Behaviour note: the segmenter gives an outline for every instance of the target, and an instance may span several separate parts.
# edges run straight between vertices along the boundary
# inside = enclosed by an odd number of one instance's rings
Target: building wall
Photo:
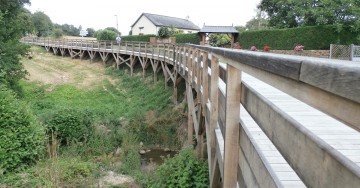
[[[149,19],[144,16],[142,16],[138,21],[132,28],[132,35],[139,35],[141,33],[145,35],[150,34],[157,34],[157,28]],[[143,27],[143,29],[138,29],[141,27]]]
[[[184,34],[195,33],[199,32],[199,30],[195,30],[183,29],[179,29],[177,27],[176,29],[185,31],[184,32]],[[162,27],[157,27],[156,29],[157,31]],[[157,35],[157,32],[156,33]]]
[[[145,35],[150,34],[152,34],[157,35],[158,31],[161,27],[158,27],[153,24],[149,19],[144,16],[142,16],[138,21],[132,28],[132,35],[138,35],[141,33]],[[200,30],[194,30],[182,29],[178,29],[184,31],[184,34],[191,33],[196,33]],[[143,27],[142,28],[142,29],[139,28]]]

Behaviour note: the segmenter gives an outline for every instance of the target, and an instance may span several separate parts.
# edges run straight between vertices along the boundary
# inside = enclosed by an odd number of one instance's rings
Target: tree
[[[303,26],[310,26],[321,25],[336,24],[343,27],[344,26],[349,28],[354,31],[358,31],[360,27],[360,1],[358,0],[303,0],[299,1],[289,0],[262,0],[258,7],[262,11],[266,12],[269,18],[269,25],[273,27],[280,28],[289,28]]]
[[[36,35],[39,37],[45,37],[49,35],[50,34],[53,27],[52,21],[50,19],[44,12],[38,11],[34,13],[32,17],[33,23],[36,31]]]
[[[19,42],[19,39],[28,31],[28,27],[23,24],[29,22],[28,18],[25,14],[26,12],[23,7],[23,5],[29,3],[29,0],[20,0],[16,1],[10,0],[1,0],[0,13],[0,75],[0,85],[4,85],[13,90],[19,93],[20,91],[18,84],[19,80],[25,77],[26,73],[20,61],[21,55],[24,55],[28,50],[28,46],[23,44]]]
[[[87,28],[86,30],[88,33],[88,35],[86,36],[90,37],[94,37],[95,32],[96,32],[94,28]]]
[[[235,26],[234,28],[239,32],[241,33],[242,32],[247,30],[245,26]]]
[[[99,30],[96,32],[96,36],[97,40],[116,40],[117,34],[117,33],[111,30],[110,30],[104,29],[106,30]]]
[[[257,12],[256,16],[252,18],[252,19],[247,22],[245,26],[247,30],[259,30],[268,28],[268,18],[267,20],[265,13],[258,9]]]
[[[64,35],[69,36],[78,36],[80,32],[80,28],[78,28],[73,25],[65,24],[61,25],[55,24],[56,29],[57,28],[60,28],[63,32]]]
[[[63,35],[63,31],[59,28],[55,28],[57,29],[53,29],[53,34],[55,38],[61,38]]]
[[[117,34],[121,35],[121,31],[120,33],[116,28],[112,27],[108,27],[106,28],[105,29],[105,30],[109,30],[115,32]]]

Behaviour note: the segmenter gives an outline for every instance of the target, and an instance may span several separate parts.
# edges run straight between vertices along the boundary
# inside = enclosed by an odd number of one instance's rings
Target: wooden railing
[[[312,187],[360,187],[360,161],[351,160],[313,132],[309,130],[263,95],[244,79],[244,75],[249,75],[299,100],[295,105],[305,103],[333,118],[329,121],[339,122],[346,128],[350,127],[356,137],[360,133],[360,64],[343,61],[255,52],[199,46],[195,45],[153,44],[138,42],[125,42],[120,44],[109,41],[57,41],[45,39],[23,39],[24,42],[52,48],[61,48],[75,50],[113,54],[117,64],[123,62],[127,63],[129,67],[133,66],[134,58],[138,58],[141,64],[151,63],[155,74],[160,66],[163,70],[167,81],[173,80],[175,94],[179,78],[186,80],[187,98],[189,109],[188,127],[189,144],[195,136],[200,156],[203,141],[206,137],[207,156],[209,164],[209,174],[211,187],[271,187],[292,187],[279,177],[258,145],[254,136],[250,134],[250,129],[246,126],[249,117],[258,126],[276,148],[286,162],[301,180],[301,185]],[[358,145],[355,154],[360,156]],[[121,54],[117,61],[116,54]],[[359,136],[353,140],[360,140]]]

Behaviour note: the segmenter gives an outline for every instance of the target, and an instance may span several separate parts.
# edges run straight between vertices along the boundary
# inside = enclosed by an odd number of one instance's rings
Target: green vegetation
[[[360,42],[357,38],[358,33],[343,29],[339,31],[335,25],[324,25],[322,26],[313,26],[297,28],[263,30],[247,31],[241,32],[238,40],[241,46],[246,49],[250,49],[251,46],[255,46],[261,48],[266,45],[270,46],[274,50],[292,50],[296,45],[300,44],[304,46],[306,50],[322,50],[329,49],[330,44],[360,44]]]
[[[176,37],[176,42],[179,43],[184,43],[199,44],[201,40],[201,36],[196,33],[190,34],[183,34],[179,33],[181,34],[175,34],[174,37]],[[130,35],[128,36],[124,36],[122,37],[122,41],[126,41],[131,42],[129,41],[144,42],[148,42],[150,41],[150,37],[156,37],[156,35]]]
[[[220,47],[225,47],[226,45],[230,45],[231,43],[231,38],[226,34],[211,34],[209,38],[209,41],[211,46]]]
[[[22,137],[31,138],[31,142],[22,151],[29,156],[25,160],[17,162],[16,168],[1,166],[4,173],[0,178],[0,185],[7,187],[57,187],[61,186],[74,187],[81,187],[103,185],[104,179],[109,172],[128,175],[137,181],[123,186],[139,185],[144,187],[155,186],[153,180],[160,178],[162,172],[144,171],[140,165],[140,141],[147,148],[156,146],[178,149],[184,144],[178,138],[183,135],[181,124],[184,119],[183,114],[184,106],[174,107],[171,102],[171,92],[164,88],[163,76],[159,76],[161,81],[153,84],[151,72],[144,79],[140,75],[131,77],[125,70],[115,70],[108,68],[102,72],[107,78],[89,87],[77,87],[85,80],[76,80],[58,85],[21,81],[24,97],[20,100],[14,98],[8,90],[0,94],[7,94],[13,101],[11,107],[4,106],[8,111],[1,110],[1,113],[9,114],[15,118],[19,115],[21,121],[31,121],[27,130],[22,127],[18,135],[9,132],[15,125],[0,122],[0,125],[6,125],[0,131],[3,136],[0,142],[12,143],[21,142]],[[180,177],[182,173],[181,168],[189,168],[194,172],[183,171],[182,187],[191,187],[195,185],[189,177],[194,176],[200,177],[196,183],[197,187],[203,187],[207,180],[206,164],[189,155],[180,154],[175,160],[171,167],[190,161],[191,167],[179,166],[176,173]],[[33,63],[43,63],[52,67],[36,72],[46,77],[49,71],[58,72],[62,70],[76,69],[81,70],[78,66],[70,66],[67,61],[78,63],[74,60],[59,58],[46,53],[43,49],[37,47],[32,49],[34,56],[31,60],[23,59],[25,66],[37,67]],[[4,152],[0,151],[1,162],[15,160]],[[82,73],[74,70],[65,74],[77,74]],[[135,75],[142,71],[135,69]],[[206,165],[199,168],[197,163]],[[47,62],[39,62],[43,58]],[[29,119],[23,118],[25,114]],[[202,175],[196,174],[201,171]],[[3,103],[9,101],[4,99]],[[5,118],[0,118],[2,122]],[[37,57],[42,54],[41,58]],[[39,136],[35,136],[36,132]]]
[[[106,29],[104,30],[98,30],[95,34],[95,35],[98,41],[99,40],[116,40],[117,34],[115,31]]]
[[[39,11],[36,11],[32,16],[32,20],[35,28],[35,32],[38,37],[46,37],[50,35],[53,28],[53,24],[49,17],[43,12]]]
[[[156,37],[156,35],[130,35],[126,36],[123,36],[122,39],[123,42],[129,42],[133,41],[138,42],[148,42],[150,41],[150,37]]]
[[[0,174],[21,170],[30,165],[34,164],[42,154],[45,138],[45,134],[43,126],[37,122],[35,117],[24,103],[14,97],[13,93],[9,91],[4,87],[0,87],[0,163]]]
[[[20,94],[21,90],[18,86],[18,81],[25,77],[26,73],[20,61],[21,55],[24,55],[28,50],[27,46],[19,42],[19,40],[23,34],[29,31],[24,25],[28,25],[29,21],[23,6],[25,4],[30,2],[26,0],[18,1],[14,2],[9,0],[4,0],[6,1],[1,1],[0,12],[0,25],[1,23],[0,32],[0,85],[4,85]]]
[[[360,2],[357,0],[315,0],[317,1],[309,0],[296,1],[290,0],[262,0],[259,6],[260,10],[266,12],[269,18],[269,25],[276,28],[289,28],[306,26],[327,25],[334,24],[344,28],[350,29],[352,31],[358,31],[360,28],[360,23],[359,19],[360,13]]]
[[[208,176],[208,171],[207,162],[205,161],[198,160],[193,153],[192,148],[189,148],[182,151],[173,158],[166,158],[164,163],[156,169],[155,174],[150,180],[148,187],[153,188],[163,187],[165,185],[168,187],[194,188],[194,187],[198,188],[202,187],[204,188],[208,187],[209,183]]]
[[[173,35],[176,37],[176,43],[187,43],[196,44],[200,44],[201,40],[201,36],[199,34],[195,33],[191,34],[177,34]]]

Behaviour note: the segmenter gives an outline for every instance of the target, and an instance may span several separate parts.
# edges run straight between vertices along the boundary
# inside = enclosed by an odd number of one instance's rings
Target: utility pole
[[[118,36],[119,35],[118,24],[118,15],[114,15],[116,18],[116,28],[118,32]]]
[[[116,40],[119,45],[120,45],[121,41],[120,34],[118,28],[118,15],[114,15],[116,18],[116,23],[117,35]]]

